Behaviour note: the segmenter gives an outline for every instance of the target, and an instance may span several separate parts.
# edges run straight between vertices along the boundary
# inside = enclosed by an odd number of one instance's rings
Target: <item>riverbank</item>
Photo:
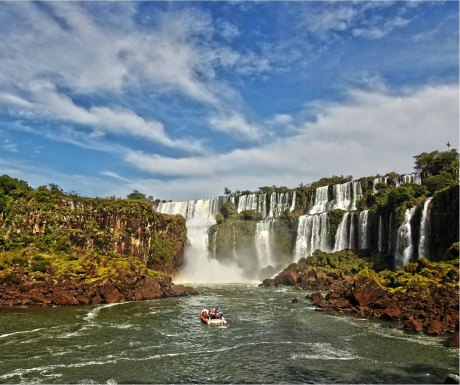
[[[458,271],[459,259],[436,263],[423,258],[416,263],[409,263],[403,268],[378,270],[378,265],[382,261],[362,258],[349,251],[341,251],[332,254],[317,252],[307,259],[303,258],[297,263],[291,264],[273,279],[263,280],[262,286],[275,286],[286,285],[312,291],[311,298],[319,311],[337,311],[354,314],[362,317],[393,321],[401,328],[412,331],[438,335],[446,333],[453,333],[451,344],[458,347],[459,307]]]

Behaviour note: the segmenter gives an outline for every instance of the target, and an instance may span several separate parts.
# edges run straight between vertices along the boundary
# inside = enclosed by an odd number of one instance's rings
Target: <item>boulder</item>
[[[90,303],[90,300],[86,297],[82,295],[77,295],[75,298],[79,304],[85,304],[85,305]]]
[[[335,302],[334,306],[335,305],[338,308],[346,308],[350,306],[350,303],[348,299],[344,298],[338,298]]]
[[[138,280],[135,285],[135,295],[134,293],[135,300],[145,300],[157,298],[162,298],[163,294],[160,283],[156,279],[149,277],[145,277],[145,278]]]
[[[199,293],[196,289],[182,285],[179,285],[171,284],[168,291],[168,295],[173,296],[184,296],[195,295]]]
[[[29,293],[29,298],[34,302],[39,303],[43,303],[46,299],[45,295],[44,294],[41,290],[37,289],[32,289]]]
[[[398,320],[402,313],[400,309],[395,307],[396,306],[390,306],[385,309],[382,315],[382,318],[390,320]]]
[[[312,299],[314,304],[319,307],[321,308],[325,307],[325,305],[323,297],[320,292],[314,292],[316,293],[312,293],[310,298]]]
[[[110,285],[105,285],[99,289],[101,295],[105,300],[108,303],[113,303],[126,301],[123,295],[118,289],[118,288],[113,285],[108,284]]]
[[[266,278],[268,279],[264,279],[262,283],[262,286],[267,287],[273,287],[275,286],[275,282],[274,279]]]
[[[297,298],[295,298],[291,300],[291,303],[298,303],[299,302]]]
[[[50,298],[53,303],[57,305],[76,305],[79,303],[78,302],[75,298],[75,297],[66,292],[62,291],[57,291],[52,294]]]
[[[442,333],[443,329],[443,325],[441,322],[441,321],[434,319],[436,320],[433,320],[429,321],[427,329],[427,333],[430,334],[436,334],[438,335]]]
[[[371,304],[373,304],[377,300],[386,294],[385,290],[372,281],[367,281],[360,278],[355,284],[353,296],[356,301],[360,307],[366,307]]]
[[[456,333],[455,331],[449,341],[448,346],[450,347],[454,347],[459,348],[459,332],[457,329]]]

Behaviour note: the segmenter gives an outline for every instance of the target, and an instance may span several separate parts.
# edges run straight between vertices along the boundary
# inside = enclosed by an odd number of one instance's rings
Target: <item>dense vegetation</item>
[[[165,273],[173,273],[182,262],[182,253],[186,236],[185,221],[181,216],[170,216],[157,213],[153,210],[150,200],[134,195],[127,199],[105,198],[86,198],[64,193],[57,185],[53,184],[32,189],[26,182],[4,175],[0,179],[0,282],[13,282],[19,274],[28,274],[31,279],[40,282],[51,280],[69,280],[79,282],[90,282],[109,277],[116,279],[117,275],[139,272],[148,276],[159,276]]]

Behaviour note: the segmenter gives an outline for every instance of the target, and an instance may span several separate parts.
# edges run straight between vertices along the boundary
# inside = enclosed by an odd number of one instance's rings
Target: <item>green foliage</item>
[[[423,178],[425,177],[443,174],[451,175],[455,180],[458,176],[459,170],[459,154],[456,149],[451,149],[453,150],[438,152],[440,151],[435,151],[428,153],[424,152],[421,154],[414,156],[415,162],[415,169],[421,173]]]
[[[337,230],[342,220],[345,213],[345,211],[338,209],[337,210],[333,210],[329,212],[329,243],[333,245],[335,241],[335,237],[337,232]]]
[[[133,192],[127,195],[127,199],[134,200],[146,200],[147,198],[146,194],[144,194],[140,192],[137,190],[133,190]]]
[[[35,256],[31,265],[31,270],[34,272],[47,272],[51,266],[51,263],[47,260],[45,259],[41,256]]]
[[[220,210],[221,213],[225,219],[236,219],[237,217],[237,211],[233,202],[226,202],[222,207]]]
[[[453,243],[449,249],[448,248],[446,259],[458,259],[459,257],[459,242],[454,242],[456,243]]]
[[[449,186],[456,185],[457,181],[452,174],[442,173],[443,174],[429,176],[423,179],[423,184],[427,189],[432,196],[436,191],[441,190]]]
[[[238,218],[241,220],[260,221],[263,217],[263,215],[261,213],[254,210],[245,210],[238,214]]]
[[[225,186],[224,193],[224,194],[228,196],[228,195],[232,194],[232,191],[226,187]]]
[[[352,176],[351,175],[344,177],[343,175],[339,176],[337,176],[333,175],[332,177],[328,177],[322,178],[318,181],[311,183],[310,187],[312,188],[316,188],[328,185],[341,184],[348,182],[352,180]]]
[[[225,219],[223,215],[219,213],[216,216],[216,222],[217,224],[221,224],[224,220]]]

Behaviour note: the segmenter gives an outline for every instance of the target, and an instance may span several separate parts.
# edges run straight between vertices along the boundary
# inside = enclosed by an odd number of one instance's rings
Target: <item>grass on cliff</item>
[[[42,283],[55,281],[79,284],[90,284],[104,279],[108,279],[113,282],[123,282],[127,278],[145,275],[160,279],[168,277],[164,273],[148,268],[143,261],[135,257],[122,257],[115,255],[103,255],[93,252],[68,254],[58,253],[45,253],[28,249],[16,249],[18,250],[0,252],[0,283],[11,284],[23,284]]]

